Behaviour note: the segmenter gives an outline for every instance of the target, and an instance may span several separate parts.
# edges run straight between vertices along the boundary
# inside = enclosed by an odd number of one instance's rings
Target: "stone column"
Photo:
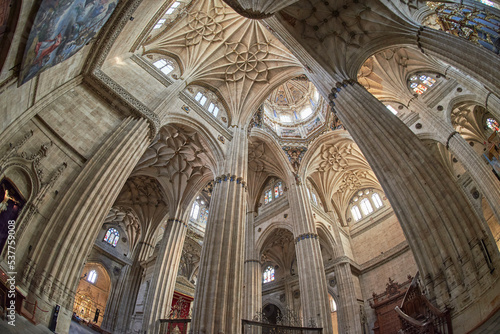
[[[493,283],[499,278],[496,272],[489,274],[488,264],[485,259],[487,249],[494,265],[500,265],[499,257],[494,245],[488,239],[479,219],[454,181],[423,144],[398,118],[390,113],[387,108],[361,86],[352,80],[337,85],[330,97],[339,117],[362,151],[381,184],[397,216],[412,250],[431,299],[437,298],[438,306],[450,305],[458,312],[466,308],[466,300],[477,300],[476,296],[483,295],[489,288],[498,287]]]
[[[498,180],[481,156],[477,154],[462,136],[454,130],[452,126],[448,124],[434,112],[420,102],[416,101],[410,104],[416,104],[417,110],[425,119],[429,120],[428,125],[439,138],[440,142],[448,148],[457,158],[463,165],[470,174],[477,186],[488,202],[497,220],[500,221],[500,184]]]
[[[497,69],[500,62],[500,57],[487,49],[461,38],[447,33],[422,26],[417,32],[417,45],[424,53],[432,55],[457,68],[480,81],[488,88],[494,92],[500,91],[500,74]]]
[[[240,333],[241,327],[244,247],[245,225],[245,215],[247,203],[246,184],[248,161],[248,142],[246,129],[235,128],[233,139],[229,144],[227,156],[220,169],[224,173],[216,178],[201,257],[198,282],[194,300],[192,327],[193,334],[207,334],[218,333],[235,334]]]
[[[246,219],[245,251],[244,270],[243,301],[243,319],[252,320],[256,313],[262,309],[262,280],[261,265],[259,257],[259,251],[256,247],[255,240],[254,217],[255,211],[247,212]]]
[[[296,176],[295,183],[291,183],[289,192],[291,213],[294,221],[294,234],[296,250],[301,302],[303,314],[303,325],[308,326],[312,320],[317,327],[321,327],[325,333],[332,333],[332,325],[329,305],[326,278],[319,241],[310,205],[306,191],[305,185],[301,183],[300,177]]]
[[[334,267],[335,277],[337,283],[337,287],[339,300],[337,304],[337,308],[339,316],[339,328],[342,333],[361,333],[362,331],[359,309],[359,305],[357,301],[356,293],[349,261],[346,257],[343,257],[338,260]]]
[[[45,229],[39,237],[33,253],[33,258],[29,260],[37,267],[30,270],[30,276],[34,275],[28,281],[30,291],[41,297],[45,305],[40,305],[45,309],[49,309],[56,304],[62,305],[57,331],[65,332],[69,326],[75,290],[79,281],[81,270],[104,219],[136,163],[147,147],[150,140],[148,123],[147,119],[136,119],[128,116],[114,132],[101,146],[94,156],[88,161],[83,169],[74,181],[50,218]],[[41,322],[48,324],[50,315],[42,315],[38,314]]]
[[[144,313],[143,326],[143,331],[149,333],[159,333],[159,319],[166,319],[170,310],[180,261],[187,230],[187,224],[184,219],[185,214],[180,210],[174,211],[168,215],[175,218],[169,218],[166,223],[164,234],[160,243],[160,246],[155,263],[153,276],[151,281]]]

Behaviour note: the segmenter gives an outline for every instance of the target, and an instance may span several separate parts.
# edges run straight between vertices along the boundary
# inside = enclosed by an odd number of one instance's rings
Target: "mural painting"
[[[117,5],[118,0],[43,0],[32,27],[25,49],[20,75],[20,84],[23,84],[45,70],[73,56],[95,36],[110,17]]]
[[[7,179],[3,178],[0,182],[0,250],[0,254],[6,242],[8,236],[8,232],[9,228],[8,223],[10,220],[15,221],[18,217],[21,210],[26,202],[25,200],[13,184]]]

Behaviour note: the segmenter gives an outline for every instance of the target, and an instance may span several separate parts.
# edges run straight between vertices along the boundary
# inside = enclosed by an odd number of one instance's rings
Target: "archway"
[[[264,317],[265,316],[266,317],[270,324],[277,324],[278,320],[282,316],[282,312],[279,307],[273,304],[269,304],[264,307],[262,311]]]
[[[73,307],[73,314],[76,319],[88,323],[94,324],[100,327],[102,322],[106,305],[111,288],[111,284],[110,277],[107,271],[101,264],[95,263],[87,263],[83,269],[79,284],[76,291],[74,304]]]

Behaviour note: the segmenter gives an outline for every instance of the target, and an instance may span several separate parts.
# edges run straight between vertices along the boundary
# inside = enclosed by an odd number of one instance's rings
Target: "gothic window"
[[[350,212],[353,219],[357,222],[370,215],[383,207],[384,205],[379,193],[376,192],[370,189],[364,189],[358,191],[352,198],[350,202]]]
[[[219,109],[215,104],[211,102],[208,108],[208,111],[214,115],[216,118],[219,110]]]
[[[357,221],[359,221],[362,217],[362,216],[358,207],[359,206],[354,206],[351,208],[351,212],[353,216],[353,218]]]
[[[179,7],[180,3],[179,1],[175,1],[169,8],[166,13],[167,15],[171,15],[176,9],[177,8]]]
[[[202,93],[200,92],[199,91],[195,97],[195,100],[199,102],[200,105],[204,106],[206,101],[207,101],[207,97]]]
[[[313,192],[311,192],[313,203],[317,205],[318,204],[316,194]]]
[[[331,295],[327,295],[329,296],[330,308],[330,312],[333,313],[337,311],[337,307],[335,302],[332,296]]]
[[[165,59],[161,59],[154,62],[153,65],[163,72],[163,73],[167,75],[174,70],[174,68],[173,64]]]
[[[409,79],[409,85],[412,91],[417,94],[420,95],[424,93],[430,88],[435,85],[436,81],[437,80],[428,75],[424,74],[414,74],[416,75],[412,75]]]
[[[372,201],[375,207],[375,208],[379,209],[378,208],[382,207],[383,204],[378,193],[373,193],[372,197]]]
[[[95,284],[97,278],[97,274],[95,270],[91,270],[88,275],[87,280],[89,282]]]
[[[267,283],[273,281],[274,281],[275,270],[272,266],[268,266],[264,272],[263,275],[263,283]]]
[[[282,195],[283,195],[282,182],[279,182],[275,185],[274,190],[275,198],[277,198]]]
[[[265,196],[265,204],[267,204],[271,202],[273,198],[272,191],[273,190],[269,189],[267,191],[266,189]]]
[[[361,209],[364,215],[367,215],[373,212],[373,208],[368,198],[364,198],[360,203]]]
[[[209,210],[205,208],[203,209],[202,209],[200,214],[199,221],[201,224],[206,225],[209,211]]]
[[[193,205],[191,213],[191,218],[195,220],[199,218],[198,217],[200,209],[200,206],[197,201]]]
[[[163,18],[161,19],[157,22],[153,28],[153,30],[158,29],[162,27],[166,20],[166,19]]]
[[[495,119],[491,118],[487,118],[486,121],[486,125],[487,127],[495,132],[500,133],[500,126],[498,122]]]
[[[104,238],[103,241],[106,242],[114,247],[116,247],[117,243],[119,239],[119,232],[114,228],[110,228],[106,233]]]

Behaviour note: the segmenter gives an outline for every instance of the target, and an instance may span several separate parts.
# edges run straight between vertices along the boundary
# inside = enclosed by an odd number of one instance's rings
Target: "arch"
[[[319,239],[321,245],[325,246],[332,257],[331,259],[337,258],[339,256],[337,248],[337,243],[334,236],[333,235],[327,227],[321,222],[317,221],[315,224]]]
[[[219,100],[219,101],[223,106],[226,112],[228,118],[227,123],[227,124],[229,128],[232,124],[233,126],[232,121],[233,118],[232,113],[227,102],[222,95],[219,90],[208,84],[202,81],[196,80],[194,81],[189,83],[186,87],[187,88],[191,86],[199,86],[204,88],[210,91],[216,95]]]
[[[451,116],[453,110],[457,108],[461,105],[468,104],[472,104],[480,106],[486,109],[486,106],[483,101],[478,101],[478,94],[466,93],[465,94],[461,94],[450,99],[443,112],[444,114],[443,116],[448,124],[452,125]]]
[[[73,306],[73,312],[82,319],[92,322],[97,318],[95,322],[98,326],[102,323],[103,315],[106,310],[106,306],[113,287],[109,272],[105,265],[100,262],[89,262],[82,268],[82,272],[78,286],[75,293],[75,298]]]
[[[261,254],[263,250],[265,243],[268,239],[275,231],[279,229],[283,229],[289,231],[293,236],[293,228],[291,224],[292,223],[287,223],[283,222],[279,221],[281,222],[274,222],[269,225],[261,234],[257,239],[255,243],[258,254]]]
[[[152,55],[156,54],[166,56],[173,59],[176,62],[180,72],[179,77],[182,77],[184,73],[184,65],[181,58],[177,55],[173,53],[169,52],[165,50],[158,50],[153,49],[145,51],[142,54],[143,56]],[[152,62],[151,65],[153,65]]]

